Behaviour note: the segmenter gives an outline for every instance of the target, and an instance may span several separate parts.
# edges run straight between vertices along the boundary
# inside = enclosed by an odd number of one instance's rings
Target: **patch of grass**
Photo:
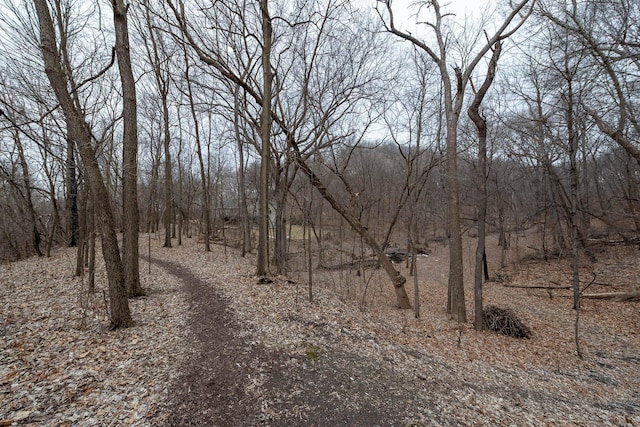
[[[322,349],[318,346],[313,344],[306,343],[305,346],[305,354],[308,359],[314,361],[318,359],[320,355]]]

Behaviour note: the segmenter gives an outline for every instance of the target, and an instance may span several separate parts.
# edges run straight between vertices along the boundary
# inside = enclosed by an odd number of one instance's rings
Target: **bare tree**
[[[483,83],[476,93],[473,101],[468,110],[468,114],[476,126],[478,134],[478,180],[480,193],[478,201],[478,238],[475,259],[474,288],[474,307],[475,311],[474,320],[474,326],[476,330],[483,330],[483,320],[482,316],[483,308],[482,293],[483,269],[486,258],[485,250],[486,230],[487,192],[486,184],[487,182],[487,125],[486,118],[480,113],[479,108],[494,79],[497,65],[501,53],[502,45],[499,39],[493,49],[493,53],[488,68],[487,74]]]
[[[640,17],[640,5],[635,0],[617,0],[606,3],[558,0],[541,3],[541,14],[572,35],[576,50],[585,49],[593,57],[594,76],[605,76],[605,79],[597,79],[592,90],[595,96],[591,103],[585,102],[586,111],[592,118],[600,130],[623,148],[640,164],[640,150],[632,141],[627,132],[630,123],[636,132],[640,132],[640,123],[637,119],[638,105],[633,94],[633,83],[628,84],[638,77],[630,70],[640,71],[640,45],[637,41],[640,30],[635,24]],[[608,98],[609,102],[602,101]]]
[[[169,95],[171,84],[170,70],[168,69],[169,55],[163,34],[153,23],[151,13],[148,2],[145,9],[145,19],[146,29],[145,46],[152,69],[157,91],[160,97],[162,112],[163,133],[162,137],[164,152],[164,191],[165,195],[164,218],[165,238],[163,246],[171,248],[172,244],[172,233],[171,226],[173,218],[174,203],[171,152],[171,139],[170,122]]]
[[[123,257],[125,284],[129,298],[144,295],[139,278],[139,249],[138,245],[139,221],[137,181],[137,156],[138,144],[136,88],[131,63],[127,12],[129,7],[125,5],[123,0],[112,0],[116,41],[115,48],[119,69],[122,88],[123,106],[123,166],[122,170],[123,178]]]
[[[185,46],[183,46],[184,52],[185,77],[187,88],[187,94],[189,102],[190,111],[193,121],[193,128],[196,145],[196,151],[200,168],[200,176],[203,195],[204,236],[205,251],[210,252],[211,214],[211,208],[209,182],[209,178],[205,167],[202,146],[199,121],[196,112],[196,106],[194,98],[192,79],[190,75],[191,65],[189,56]]]
[[[359,61],[360,72],[349,74],[337,70],[336,78],[331,81],[329,76],[317,71],[316,61],[321,57],[316,50],[320,47],[313,47],[303,72],[303,83],[296,98],[300,102],[291,105],[286,109],[272,109],[271,119],[282,138],[283,143],[299,168],[326,199],[364,239],[379,259],[393,283],[399,307],[408,308],[410,304],[404,288],[405,278],[396,271],[380,246],[362,223],[346,205],[342,203],[329,191],[320,178],[307,163],[312,148],[321,143],[326,144],[334,142],[333,127],[338,126],[349,107],[354,108],[352,100],[361,95],[361,88],[367,87],[369,75],[365,72],[372,68]],[[220,76],[241,88],[256,105],[264,106],[263,79],[257,79],[253,76],[244,76],[238,69],[237,64],[231,62],[225,52],[205,50],[202,41],[204,34],[187,20],[184,2],[167,2],[176,20],[176,24],[182,36],[193,48],[201,60],[215,69]],[[312,77],[315,73],[322,77],[322,83],[344,85],[341,89],[327,89],[326,95],[335,94],[335,98],[319,99],[319,108],[310,109]],[[329,22],[336,22],[326,11],[333,12],[338,6],[328,1],[325,14],[319,15],[321,22],[318,27],[317,40],[322,42],[326,36],[325,32]],[[340,4],[341,8],[348,8],[347,4]],[[318,46],[327,44],[318,42]],[[311,114],[318,114],[313,119]],[[311,25],[305,21],[303,25]]]
[[[55,94],[66,119],[69,135],[75,142],[82,158],[90,188],[95,202],[101,205],[102,249],[107,271],[109,285],[111,328],[117,328],[128,327],[132,325],[124,279],[123,268],[117,241],[115,220],[108,191],[105,185],[91,140],[91,132],[83,114],[77,107],[68,88],[68,81],[62,66],[62,61],[56,40],[56,36],[48,5],[46,0],[33,0],[39,24],[41,50],[46,73]]]
[[[261,147],[259,217],[259,238],[257,252],[257,275],[261,276],[270,274],[269,261],[269,186],[271,155],[272,94],[273,74],[271,62],[272,34],[271,17],[269,13],[268,0],[260,0],[260,5],[262,28],[262,61],[263,83],[261,104],[262,108],[260,122]]]
[[[452,80],[449,69],[451,65],[448,58],[450,48],[448,42],[450,35],[446,34],[443,19],[450,15],[442,11],[439,0],[431,0],[421,3],[427,8],[432,8],[435,21],[425,23],[434,33],[436,40],[436,47],[432,48],[427,42],[407,32],[402,31],[396,27],[391,1],[380,1],[385,4],[389,19],[384,19],[387,30],[391,33],[410,42],[431,58],[439,70],[444,91],[444,107],[446,119],[448,205],[448,224],[450,260],[447,310],[455,321],[467,322],[464,293],[462,249],[462,236],[460,212],[458,166],[458,124],[468,83],[476,67],[495,43],[510,37],[522,24],[529,14],[521,18],[514,28],[509,30],[512,22],[528,4],[533,4],[534,0],[524,0],[514,6],[512,10],[494,33],[470,60],[463,70],[461,63],[453,66],[455,80]]]

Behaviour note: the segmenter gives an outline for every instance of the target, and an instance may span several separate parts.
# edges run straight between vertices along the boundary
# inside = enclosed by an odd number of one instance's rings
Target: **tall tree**
[[[183,46],[184,52],[185,77],[187,88],[187,95],[189,102],[190,111],[193,122],[193,128],[196,145],[196,151],[199,163],[200,175],[203,197],[204,234],[204,239],[205,251],[210,252],[211,214],[211,206],[210,197],[209,178],[205,167],[200,130],[200,126],[196,110],[192,80],[190,75],[191,65],[191,61],[186,46]]]
[[[82,111],[78,109],[68,88],[68,80],[62,66],[61,53],[56,42],[56,36],[47,0],[33,0],[39,24],[40,45],[46,74],[65,117],[69,136],[75,142],[82,159],[94,202],[100,205],[100,215],[102,231],[102,249],[107,271],[109,290],[111,325],[112,329],[132,326],[132,322],[124,280],[122,261],[120,255],[116,233],[116,225],[110,198],[97,161],[95,150],[91,142],[91,131]]]
[[[137,160],[138,142],[136,89],[131,62],[128,22],[127,14],[129,7],[125,5],[123,0],[112,0],[112,5],[114,16],[115,38],[115,49],[118,62],[123,98],[123,166],[122,170],[123,190],[123,259],[125,284],[129,298],[140,296],[144,294],[140,284],[139,275],[139,249],[138,245],[139,223],[137,180],[137,173],[138,169]]]
[[[171,84],[171,77],[168,69],[169,55],[162,32],[156,27],[152,21],[151,12],[148,2],[146,2],[145,16],[147,33],[144,41],[150,63],[161,103],[162,113],[163,134],[162,136],[164,152],[164,185],[165,199],[164,218],[165,238],[163,247],[172,247],[172,233],[171,226],[173,218],[174,203],[172,169],[170,117],[169,104],[169,95]]]
[[[283,65],[282,73],[276,73],[279,79],[289,76],[290,80],[278,85],[290,91],[291,104],[271,109],[271,117],[284,146],[301,171],[309,178],[310,182],[363,239],[375,254],[393,283],[399,307],[404,308],[411,307],[404,285],[406,280],[394,267],[373,235],[351,209],[331,192],[307,162],[315,147],[329,146],[339,140],[349,138],[354,130],[349,126],[341,127],[365,95],[364,89],[381,78],[370,75],[375,68],[371,65],[370,56],[362,56],[374,50],[373,35],[376,31],[366,32],[367,37],[358,38],[362,33],[354,32],[344,26],[340,27],[359,44],[358,61],[337,68],[330,53],[339,47],[327,41],[331,40],[328,30],[336,30],[332,25],[340,22],[336,14],[342,11],[352,14],[349,19],[357,19],[348,2],[323,2],[325,9],[319,14],[313,6],[303,10],[310,13],[310,20],[306,20],[299,14],[292,17],[292,21],[280,20],[288,27],[298,28],[304,26],[314,29],[315,33],[306,34],[300,39],[311,44],[300,47],[300,58],[305,67],[298,73],[288,73],[293,67],[288,64]],[[217,41],[207,42],[210,32],[204,32],[186,17],[184,1],[166,1],[176,20],[176,25],[187,43],[194,49],[200,60],[212,67],[221,78],[239,87],[262,113],[266,104],[263,98],[264,77],[244,74],[245,63],[236,64],[237,57],[228,55],[228,50],[217,50],[209,46]],[[256,49],[247,51],[244,44],[253,38],[243,38],[242,51],[237,51],[242,60],[252,61]],[[204,10],[205,18],[218,27],[219,22],[214,19],[212,9]],[[331,61],[333,66],[326,69],[320,68],[318,64],[321,60]],[[218,36],[223,38],[229,35],[227,31],[219,31]],[[284,52],[296,52],[288,46],[279,58],[285,57]],[[263,45],[257,48],[260,56],[264,55]],[[296,91],[288,88],[286,82],[295,85]],[[352,55],[340,55],[339,59],[351,58]],[[283,99],[284,93],[278,93],[278,100]],[[239,25],[240,21],[233,21],[233,25]],[[243,29],[239,27],[238,34],[242,34]],[[291,25],[300,20],[300,25]],[[320,91],[317,83],[323,85]],[[231,13],[236,16],[235,9]],[[315,96],[319,92],[321,97]]]
[[[262,66],[263,72],[262,109],[260,123],[261,149],[259,206],[259,238],[257,252],[257,275],[270,275],[269,260],[269,188],[271,153],[271,128],[272,120],[271,113],[273,73],[271,64],[272,30],[271,17],[269,13],[268,0],[260,0],[260,6],[263,36],[262,43]]]
[[[427,26],[435,33],[436,45],[433,49],[427,41],[397,28],[390,0],[383,0],[388,14],[385,24],[389,32],[411,43],[426,54],[438,67],[443,87],[444,105],[446,120],[446,161],[448,192],[448,223],[450,266],[449,271],[447,309],[453,319],[459,322],[467,322],[464,292],[462,246],[462,236],[459,191],[458,150],[458,125],[469,80],[476,67],[495,43],[510,36],[522,25],[526,16],[512,29],[507,32],[512,22],[529,3],[534,3],[535,0],[524,0],[517,4],[494,33],[470,60],[464,69],[462,64],[453,64],[454,75],[453,80],[449,70],[451,65],[449,60],[450,46],[449,42],[451,35],[446,33],[446,27],[443,20],[450,15],[443,12],[439,0],[420,1],[424,7],[433,9],[433,22],[427,22]]]
[[[478,238],[475,259],[474,286],[474,307],[475,311],[474,320],[474,326],[476,330],[483,330],[483,322],[482,313],[483,309],[482,290],[483,270],[486,258],[485,254],[487,197],[487,125],[486,118],[480,113],[479,108],[484,98],[494,79],[497,65],[501,52],[501,41],[498,40],[493,49],[493,54],[490,61],[487,74],[483,83],[475,94],[474,99],[468,109],[468,114],[476,126],[478,134],[478,181],[479,186],[478,219]]]

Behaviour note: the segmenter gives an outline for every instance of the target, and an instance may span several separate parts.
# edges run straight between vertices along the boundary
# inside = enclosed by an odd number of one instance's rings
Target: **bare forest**
[[[166,0],[160,1],[0,0],[0,425],[66,426],[299,425],[640,425],[640,4],[635,0],[502,0],[493,2],[357,0]]]

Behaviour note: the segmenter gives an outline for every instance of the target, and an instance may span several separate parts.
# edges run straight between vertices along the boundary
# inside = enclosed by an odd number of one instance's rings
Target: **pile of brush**
[[[531,336],[531,332],[530,328],[523,324],[518,318],[512,310],[500,308],[495,306],[488,306],[483,312],[483,324],[485,329],[497,332],[509,336],[517,338],[528,338]]]

